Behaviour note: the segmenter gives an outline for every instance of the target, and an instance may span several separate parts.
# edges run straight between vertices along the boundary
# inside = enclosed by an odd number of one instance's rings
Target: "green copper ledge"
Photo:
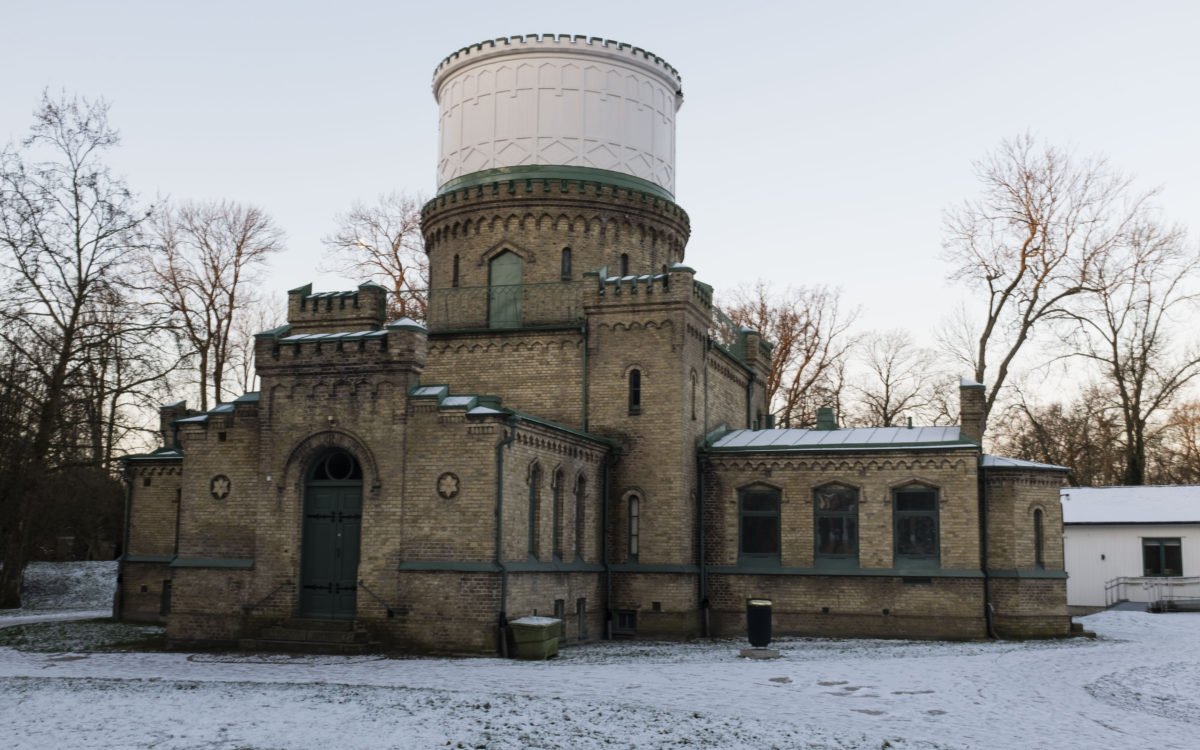
[[[451,179],[439,187],[437,195],[447,194],[460,189],[505,180],[565,180],[603,183],[648,194],[674,203],[674,196],[662,186],[647,180],[623,173],[599,168],[555,165],[522,165],[484,170]]]

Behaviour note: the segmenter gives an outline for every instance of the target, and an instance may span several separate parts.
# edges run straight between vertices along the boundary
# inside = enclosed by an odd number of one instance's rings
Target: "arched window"
[[[641,370],[636,368],[629,371],[628,378],[628,410],[630,414],[638,414],[641,410]]]
[[[627,253],[622,253],[620,257],[620,275],[623,277],[630,275],[629,256]]]
[[[1033,518],[1034,536],[1035,566],[1040,569],[1045,568],[1045,556],[1044,515],[1042,509],[1039,508],[1034,510]]]
[[[514,328],[521,324],[521,317],[523,286],[523,259],[511,251],[504,251],[490,261],[489,272],[489,325],[493,328]]]
[[[453,257],[452,272],[452,287],[458,287],[460,284],[460,256],[456,253]]]
[[[893,490],[894,542],[894,562],[896,566],[938,567],[940,558],[939,517],[938,509],[939,495],[937,488],[920,485],[908,485]]]
[[[639,552],[640,522],[640,498],[636,495],[631,495],[628,499],[628,558],[630,562],[637,562]]]
[[[856,488],[839,484],[830,484],[815,489],[813,493],[815,540],[815,559],[818,565],[858,565],[858,515],[859,493]]]
[[[361,481],[363,476],[361,466],[353,455],[344,450],[337,450],[329,453],[316,463],[313,467],[311,481],[331,481],[335,482],[352,481]]]
[[[570,280],[572,276],[572,251],[570,247],[564,247],[561,253],[561,261],[560,276],[563,281]]]
[[[529,480],[528,535],[527,545],[529,558],[534,559],[539,558],[540,549],[539,545],[540,527],[540,489],[542,478],[542,472],[539,464],[535,463],[530,467]]]
[[[752,486],[738,491],[739,499],[739,564],[779,566],[781,558],[781,525],[780,516],[781,494],[777,488],[761,486]]]
[[[552,490],[552,525],[552,555],[555,560],[561,560],[563,551],[563,506],[564,476],[562,470],[557,470],[554,476]]]
[[[575,508],[574,525],[575,539],[574,537],[575,555],[577,560],[582,560],[584,555],[585,512],[586,480],[581,473],[576,479],[574,491]]]

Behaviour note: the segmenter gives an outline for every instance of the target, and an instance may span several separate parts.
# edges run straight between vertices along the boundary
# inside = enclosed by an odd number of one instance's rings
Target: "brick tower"
[[[756,335],[729,328],[718,335],[710,291],[682,261],[690,227],[687,215],[675,202],[675,116],[683,100],[679,73],[657,55],[630,45],[576,35],[502,38],[461,49],[437,66],[432,87],[440,109],[439,193],[423,210],[423,229],[430,261],[429,358],[423,382],[446,382],[456,391],[496,394],[507,405],[618,441],[620,449],[608,471],[605,518],[608,597],[613,630],[646,633],[698,633],[700,606],[696,446],[717,425],[746,428],[763,407],[766,351]]]

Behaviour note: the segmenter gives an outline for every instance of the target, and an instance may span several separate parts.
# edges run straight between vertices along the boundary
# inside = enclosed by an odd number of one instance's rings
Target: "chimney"
[[[816,429],[825,431],[836,430],[838,426],[834,410],[832,407],[820,407],[817,409],[816,422]]]
[[[985,387],[980,383],[963,378],[960,382],[960,417],[961,435],[963,439],[982,445],[982,439],[986,426]]]
[[[186,407],[186,400],[164,405],[159,408],[160,420],[160,435],[165,448],[177,448],[176,433],[173,423],[175,420],[187,417],[189,413]]]

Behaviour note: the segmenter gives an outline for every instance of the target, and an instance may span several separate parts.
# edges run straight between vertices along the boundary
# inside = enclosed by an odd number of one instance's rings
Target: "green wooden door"
[[[489,279],[489,326],[495,328],[510,328],[520,326],[523,288],[523,260],[511,251],[505,251],[491,260]]]
[[[356,613],[357,572],[360,550],[362,498],[361,485],[353,485],[312,482],[307,486],[303,528],[300,614],[305,617],[329,619],[353,619]]]

